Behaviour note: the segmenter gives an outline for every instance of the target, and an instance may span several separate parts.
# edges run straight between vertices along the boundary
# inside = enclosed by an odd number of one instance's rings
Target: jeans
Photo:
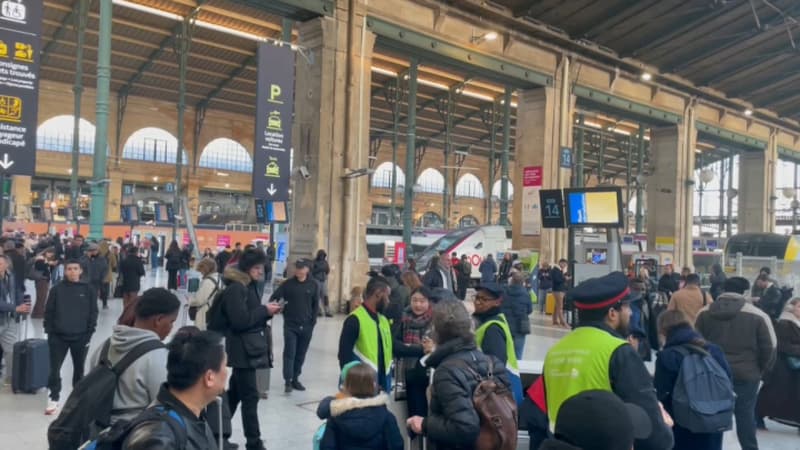
[[[10,382],[13,371],[13,347],[18,339],[19,329],[20,325],[26,325],[15,322],[15,319],[6,314],[5,317],[0,317],[0,345],[3,351],[3,357],[5,361],[5,367],[4,372],[6,380]]]
[[[283,376],[286,383],[298,380],[302,370],[302,366],[311,341],[313,330],[313,326],[308,325],[302,326],[288,325],[284,325],[284,341],[283,364]]]
[[[260,398],[256,383],[256,369],[248,368],[233,368],[231,377],[230,378],[228,396],[231,416],[235,415],[235,412],[240,402],[242,406],[241,414],[244,433],[246,440],[246,447],[248,450],[261,448],[261,438],[258,417],[258,402]]]
[[[47,338],[49,350],[50,362],[50,371],[48,381],[48,388],[50,391],[50,399],[56,401],[60,400],[60,394],[62,386],[60,371],[68,350],[71,355],[73,366],[72,386],[74,387],[83,377],[84,373],[84,367],[89,345],[89,339],[84,338],[80,338],[76,340],[65,340],[61,337],[50,333]]]
[[[526,335],[517,335],[513,337],[513,341],[515,356],[518,361],[522,359],[524,348]]]
[[[154,271],[155,270],[159,268],[159,259],[158,255],[154,252],[152,253],[151,254],[151,267]]]
[[[736,423],[736,433],[742,450],[758,450],[758,444],[756,436],[756,431],[755,408],[760,381],[734,381],[734,389],[736,396],[735,408],[734,412]]]

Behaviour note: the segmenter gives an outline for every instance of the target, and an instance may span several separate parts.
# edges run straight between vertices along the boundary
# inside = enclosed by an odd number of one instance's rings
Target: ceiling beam
[[[607,10],[604,14],[604,19],[595,23],[588,29],[575,33],[575,36],[590,39],[596,38],[598,34],[610,30],[619,25],[627,20],[629,16],[625,13],[636,7],[632,14],[637,14],[643,9],[648,9],[652,6],[648,2],[644,2],[639,0],[626,0],[619,3],[614,7]]]
[[[255,54],[246,59],[240,66],[233,71],[211,91],[206,96],[204,99],[197,103],[196,107],[201,107],[206,108],[210,103],[213,100],[249,67],[257,63],[257,58]]]
[[[763,54],[758,55],[753,61],[738,67],[732,70],[724,70],[714,75],[697,80],[697,83],[702,86],[712,86],[720,83],[724,83],[739,76],[744,73],[758,68],[772,60],[782,61],[789,57],[789,54],[796,51],[790,47],[782,46],[779,49]]]
[[[82,0],[75,0],[69,11],[57,27],[56,31],[52,35],[51,40],[46,43],[41,52],[40,60],[42,65],[46,62],[52,49],[55,44],[62,40],[70,24],[74,26]]]

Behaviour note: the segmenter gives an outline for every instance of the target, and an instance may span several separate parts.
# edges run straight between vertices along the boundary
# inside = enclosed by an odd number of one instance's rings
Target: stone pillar
[[[299,24],[299,43],[315,56],[311,62],[298,55],[296,62],[295,120],[293,130],[295,167],[306,166],[311,174],[309,180],[293,173],[292,210],[289,251],[290,272],[294,260],[300,257],[312,257],[318,249],[326,249],[331,267],[328,289],[334,307],[349,296],[351,286],[364,285],[369,264],[366,246],[366,224],[369,219],[368,177],[342,178],[351,170],[368,167],[371,69],[371,62],[375,36],[370,31],[362,34],[365,12],[363,1],[354,2],[356,10],[353,23],[347,22],[348,12],[342,5],[337,10],[336,18],[322,17]]]
[[[201,181],[199,177],[196,173],[192,173],[187,176],[187,189],[184,194],[187,196],[189,212],[191,219],[196,226],[199,214],[200,196],[200,191]]]
[[[543,166],[543,190],[569,187],[569,170],[561,169],[559,160],[560,146],[559,137],[562,114],[562,93],[558,77],[554,87],[545,87],[518,92],[518,99],[514,171],[511,177],[515,190],[513,201],[512,233],[514,249],[539,249],[542,259],[552,262],[568,256],[567,240],[568,235],[566,230],[542,229],[539,236],[522,236],[523,171],[526,166]],[[567,130],[564,145],[569,147],[571,140],[571,120],[567,120]],[[575,100],[567,96],[566,109],[571,110]],[[571,116],[568,110],[566,115]]]
[[[653,173],[648,176],[646,190],[648,251],[662,254],[662,263],[667,262],[663,257],[667,257],[678,270],[683,266],[692,266],[693,215],[694,167],[696,140],[697,133],[694,124],[693,111],[690,107],[681,124],[650,129],[650,154],[653,161]],[[656,245],[657,238],[664,246],[668,241],[672,245],[672,249],[657,250]]]
[[[739,162],[738,215],[738,224],[737,233],[754,232],[768,232],[773,231],[775,222],[774,213],[774,206],[776,198],[774,176],[777,157],[777,140],[774,136],[769,139],[769,144],[766,151],[747,151],[740,153]]]
[[[108,185],[108,202],[106,210],[106,222],[119,222],[121,219],[120,207],[122,202],[123,180],[123,173],[121,169],[117,167],[115,162],[113,161],[109,164],[108,173],[110,181]]]
[[[31,176],[14,175],[12,178],[11,192],[10,192],[13,204],[13,210],[9,213],[14,215],[18,221],[29,221],[33,219],[31,215]],[[49,205],[49,201],[43,203]]]

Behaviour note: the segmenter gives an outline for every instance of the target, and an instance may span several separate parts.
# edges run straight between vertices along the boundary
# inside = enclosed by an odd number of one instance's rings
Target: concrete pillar
[[[375,36],[369,31],[362,33],[365,11],[363,1],[352,2],[356,11],[348,11],[344,5],[337,9],[336,19],[327,17],[317,18],[298,25],[299,43],[315,56],[311,62],[298,55],[296,65],[295,121],[293,131],[296,167],[303,165],[310,169],[310,180],[293,173],[292,212],[289,251],[290,263],[299,257],[311,257],[319,249],[326,249],[331,267],[328,289],[334,307],[349,296],[351,286],[364,285],[369,264],[366,246],[366,225],[369,220],[368,176],[349,179],[342,178],[351,170],[369,167],[369,137],[371,62]]]
[[[14,209],[10,212],[16,217],[17,221],[21,221],[32,220],[31,213],[31,181],[32,177],[28,176],[16,175],[12,177],[11,193],[10,193],[13,200]]]
[[[199,213],[201,180],[197,174],[191,172],[191,175],[187,176],[187,190],[185,191],[188,201],[189,214],[194,224],[197,224],[198,217]]]
[[[774,177],[777,158],[777,140],[774,135],[768,140],[769,145],[766,151],[747,151],[740,153],[739,167],[738,210],[738,224],[737,229],[738,233],[753,232],[769,232],[774,230],[775,221],[774,212],[774,205],[776,198]]]
[[[651,128],[650,141],[653,172],[647,179],[646,191],[648,250],[659,253],[668,258],[678,268],[692,265],[692,243],[694,175],[694,167],[696,140],[693,109],[689,108],[681,124],[669,126]],[[671,249],[664,247],[662,251],[655,248],[658,241],[662,246],[671,245]],[[662,263],[667,262],[662,257]]]
[[[118,222],[121,220],[120,207],[122,202],[123,180],[123,171],[116,166],[115,162],[109,163],[108,176],[111,181],[108,185],[108,202],[106,212],[106,222]]]
[[[567,239],[569,234],[564,230],[542,229],[539,236],[522,236],[523,171],[526,166],[543,166],[543,189],[569,188],[569,170],[560,168],[559,154],[561,145],[570,146],[572,137],[572,120],[566,119],[566,132],[560,131],[562,116],[570,117],[575,100],[570,96],[562,96],[562,92],[559,73],[553,87],[545,87],[518,92],[518,99],[514,171],[511,178],[515,189],[513,203],[512,232],[514,249],[530,248],[539,250],[544,260],[555,261],[568,255]],[[566,106],[567,111],[562,111],[562,104]]]

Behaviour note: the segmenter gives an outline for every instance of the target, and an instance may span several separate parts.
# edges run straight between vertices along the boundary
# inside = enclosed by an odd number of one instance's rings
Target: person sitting
[[[329,403],[330,415],[320,445],[321,450],[402,450],[405,446],[395,417],[387,408],[388,396],[378,389],[376,372],[366,364],[358,363],[348,368],[346,375],[341,398],[328,397],[323,402]]]
[[[168,346],[169,350],[167,358],[167,380],[161,386],[152,408],[164,411],[163,420],[149,420],[138,424],[129,433],[122,446],[122,450],[156,450],[165,449],[204,450],[217,448],[217,444],[204,418],[204,408],[211,403],[224,391],[227,381],[228,373],[225,350],[221,335],[213,332],[201,331],[194,327],[187,327],[178,331]],[[184,446],[167,420],[176,420],[184,427],[186,438]]]

